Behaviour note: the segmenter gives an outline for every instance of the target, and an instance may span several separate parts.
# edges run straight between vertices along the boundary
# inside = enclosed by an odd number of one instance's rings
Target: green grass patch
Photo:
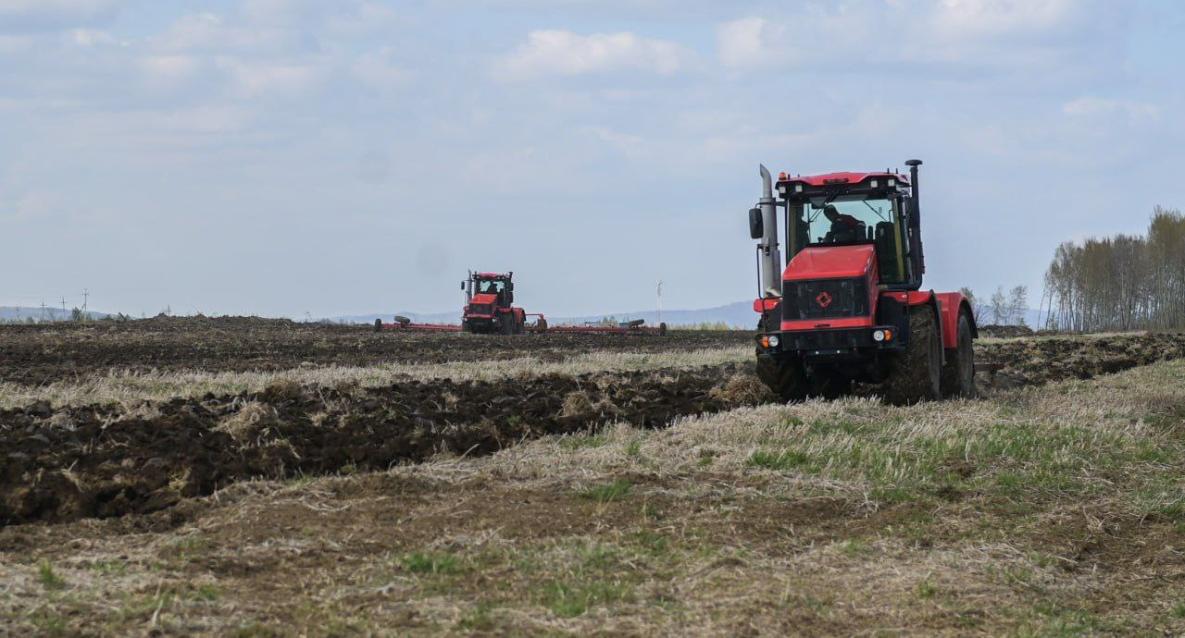
[[[812,458],[805,453],[791,449],[786,449],[778,451],[760,450],[753,452],[747,460],[746,464],[751,467],[756,467],[778,471],[810,470],[812,466]]]
[[[456,556],[445,553],[426,553],[416,552],[404,555],[399,562],[402,568],[409,572],[419,574],[455,574],[461,572],[461,562]]]
[[[607,503],[613,501],[622,499],[630,493],[632,489],[632,483],[624,479],[617,479],[610,483],[595,485],[584,489],[579,492],[580,497],[600,503]]]
[[[37,580],[46,591],[59,591],[66,588],[67,584],[64,578],[57,573],[48,561],[42,561],[38,567]]]
[[[608,441],[608,437],[601,434],[594,434],[592,435],[572,435],[561,437],[558,442],[560,447],[567,451],[576,451],[584,449],[597,448],[604,446]]]
[[[491,613],[498,607],[494,604],[487,601],[479,601],[471,610],[465,613],[457,623],[458,628],[466,631],[475,632],[492,632],[497,628],[497,624]]]
[[[543,586],[540,591],[540,602],[557,616],[568,618],[582,615],[595,606],[601,606],[632,599],[632,588],[622,583],[605,580],[586,580],[577,582],[563,581],[552,582]]]

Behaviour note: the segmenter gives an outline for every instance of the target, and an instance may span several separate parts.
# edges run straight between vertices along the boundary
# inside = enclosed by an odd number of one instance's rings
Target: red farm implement
[[[513,273],[471,272],[462,285],[466,298],[461,324],[446,324],[416,323],[405,317],[396,316],[394,323],[385,323],[380,320],[375,320],[375,330],[426,332],[468,332],[480,334],[502,334],[509,335],[531,333],[608,334],[633,335],[666,335],[666,324],[661,324],[657,327],[646,327],[643,319],[609,325],[593,324],[578,326],[550,326],[542,313],[526,313],[524,309],[514,306],[514,292]],[[528,317],[535,319],[528,323]]]

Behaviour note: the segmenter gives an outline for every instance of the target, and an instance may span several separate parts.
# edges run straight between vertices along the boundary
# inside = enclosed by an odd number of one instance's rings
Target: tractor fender
[[[940,341],[943,345],[943,364],[945,365],[946,350],[950,347],[947,343],[948,339],[953,339],[957,342],[957,311],[954,316],[956,328],[952,329],[947,326],[942,296],[931,291],[910,291],[893,295],[910,308],[921,306],[928,306],[935,315],[935,324],[938,328]]]
[[[961,292],[934,293],[938,301],[940,314],[940,323],[942,331],[944,349],[951,350],[958,349],[958,322],[961,314],[966,313],[969,319],[973,338],[978,338],[978,331],[970,304]]]

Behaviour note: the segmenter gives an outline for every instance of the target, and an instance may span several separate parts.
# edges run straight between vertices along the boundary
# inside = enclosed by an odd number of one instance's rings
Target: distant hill
[[[0,306],[0,322],[24,322],[29,320],[38,321],[66,321],[72,318],[72,310],[64,311],[60,308],[47,307],[43,309],[39,307]],[[112,316],[108,313],[89,311],[86,313],[90,319],[99,319]]]

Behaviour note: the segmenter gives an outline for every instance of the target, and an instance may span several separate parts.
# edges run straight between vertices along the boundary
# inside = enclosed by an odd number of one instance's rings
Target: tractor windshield
[[[813,197],[808,200],[790,203],[790,256],[794,255],[807,245],[827,245],[857,243],[873,243],[876,247],[881,280],[886,283],[897,283],[905,280],[904,256],[905,247],[897,200],[885,198],[870,198],[865,194],[835,197]]]
[[[502,292],[505,286],[504,282],[500,280],[482,280],[478,282],[478,292],[480,293],[497,294]]]

